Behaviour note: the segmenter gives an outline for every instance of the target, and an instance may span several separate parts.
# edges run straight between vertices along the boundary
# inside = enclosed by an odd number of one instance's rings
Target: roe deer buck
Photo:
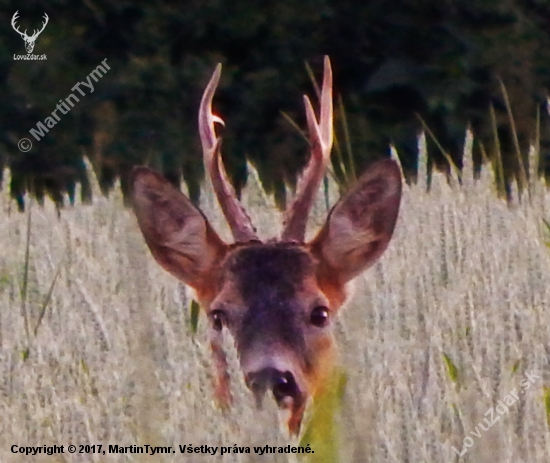
[[[223,242],[200,210],[185,196],[160,175],[144,167],[135,167],[132,173],[132,197],[134,210],[147,245],[158,263],[173,275],[192,287],[210,322],[211,345],[218,373],[216,396],[225,406],[231,402],[226,359],[221,347],[221,330],[226,327],[234,338],[246,384],[259,402],[267,390],[271,390],[279,407],[290,411],[288,426],[291,434],[298,434],[307,400],[321,392],[333,371],[336,351],[332,329],[333,320],[346,298],[346,284],[376,261],[387,248],[397,219],[401,195],[401,173],[398,164],[391,160],[380,161],[366,171],[331,210],[325,223],[314,239],[305,243],[306,222],[315,195],[329,162],[332,143],[332,73],[328,56],[324,63],[324,76],[320,100],[320,118],[318,123],[309,99],[304,97],[311,147],[311,156],[299,183],[295,200],[286,212],[281,238],[261,241],[227,178],[220,154],[220,139],[215,136],[214,123],[223,121],[212,113],[212,100],[221,74],[221,64],[217,67],[203,95],[199,112],[199,127],[206,169],[210,176],[218,200],[235,240],[233,244]]]

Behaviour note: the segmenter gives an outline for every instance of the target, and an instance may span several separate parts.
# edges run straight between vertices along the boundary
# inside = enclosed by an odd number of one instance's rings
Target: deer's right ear
[[[207,287],[211,286],[212,278],[218,264],[225,254],[227,246],[219,237],[201,212],[192,205],[191,201],[159,174],[145,167],[135,167],[131,173],[132,197],[133,209],[145,240],[153,256],[162,267],[176,277],[199,291],[205,291]]]

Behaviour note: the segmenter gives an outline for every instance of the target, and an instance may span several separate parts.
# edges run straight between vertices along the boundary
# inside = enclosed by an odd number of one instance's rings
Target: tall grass
[[[7,193],[1,193],[0,254],[0,462],[55,462],[296,461],[287,455],[179,455],[177,445],[242,446],[287,445],[288,439],[279,427],[276,408],[270,399],[262,411],[257,411],[240,375],[231,341],[227,339],[235,405],[230,411],[219,410],[214,403],[209,350],[202,316],[195,331],[189,292],[159,268],[148,253],[131,212],[124,208],[119,188],[109,199],[101,197],[96,182],[93,204],[64,209],[58,218],[54,204],[34,208],[29,228],[27,216],[13,213]],[[336,328],[347,382],[338,419],[339,439],[337,448],[342,462],[460,462],[452,447],[462,449],[462,443],[493,405],[516,388],[526,372],[539,369],[543,374],[490,430],[478,437],[461,461],[481,463],[528,461],[546,463],[550,454],[549,404],[550,370],[550,253],[545,243],[543,218],[550,219],[550,198],[543,185],[531,177],[531,200],[506,204],[497,198],[493,169],[485,169],[475,183],[469,150],[461,183],[434,173],[430,194],[427,190],[424,157],[417,185],[406,186],[395,236],[383,259],[355,282],[355,295],[341,315]],[[75,455],[25,457],[10,453],[11,445],[101,444],[173,446],[178,453],[166,455]],[[244,198],[263,236],[274,236],[282,216],[261,190],[253,174]],[[207,187],[202,207],[219,229],[228,236],[211,192]],[[323,222],[326,211],[324,192],[320,192],[313,213],[309,233]],[[330,180],[327,196],[335,203],[337,186]]]

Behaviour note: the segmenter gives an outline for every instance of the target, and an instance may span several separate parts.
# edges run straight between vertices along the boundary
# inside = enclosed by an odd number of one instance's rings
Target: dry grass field
[[[395,238],[380,262],[355,281],[355,295],[342,313],[337,328],[342,362],[348,379],[338,418],[340,462],[403,462],[548,463],[550,457],[550,250],[545,245],[543,218],[550,219],[550,196],[542,183],[532,182],[531,193],[509,207],[496,197],[493,174],[486,168],[474,183],[471,165],[466,165],[462,185],[435,173],[430,194],[426,193],[425,171],[416,185],[405,187]],[[191,328],[190,293],[156,264],[146,248],[131,211],[125,209],[118,189],[108,198],[101,197],[96,188],[93,204],[63,208],[58,216],[53,204],[33,205],[20,215],[5,191],[1,193],[0,253],[0,462],[270,462],[297,461],[294,455],[276,454],[180,455],[178,445],[241,446],[288,445],[272,400],[259,412],[241,378],[231,340],[227,340],[231,363],[235,405],[231,411],[221,412],[213,402],[212,370],[203,316],[195,334]],[[263,236],[273,236],[280,225],[280,215],[251,176],[244,200]],[[172,446],[177,453],[151,455],[67,453],[68,444],[81,445],[135,445]],[[12,446],[36,446],[65,444],[65,454],[28,456],[12,453]],[[218,228],[222,228],[212,195],[206,187],[202,207]],[[326,211],[322,194],[316,204],[310,232],[323,221]],[[500,403],[508,403],[504,414],[489,411]],[[330,199],[336,201],[335,186],[330,185]],[[320,451],[311,461],[322,460]]]

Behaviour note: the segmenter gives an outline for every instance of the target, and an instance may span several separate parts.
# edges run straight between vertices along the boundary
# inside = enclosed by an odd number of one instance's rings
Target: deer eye
[[[327,307],[319,306],[314,308],[311,312],[310,317],[310,321],[314,326],[321,327],[325,327],[329,320],[329,311]]]
[[[214,330],[219,331],[223,330],[222,329],[224,324],[226,324],[227,318],[225,313],[221,310],[215,310],[210,313],[210,318],[212,322]]]

